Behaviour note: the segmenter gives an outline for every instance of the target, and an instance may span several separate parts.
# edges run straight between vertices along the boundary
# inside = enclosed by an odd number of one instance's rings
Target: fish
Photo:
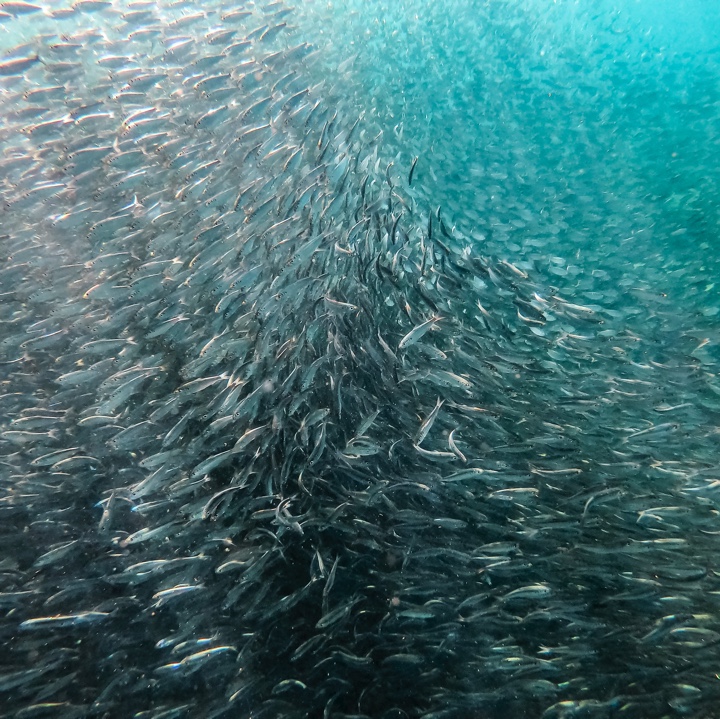
[[[108,612],[88,611],[69,615],[58,615],[46,617],[38,617],[26,620],[20,623],[19,629],[23,631],[41,631],[51,629],[59,629],[81,627],[88,625],[93,625],[105,621],[108,616]]]
[[[26,57],[12,58],[0,61],[0,76],[6,77],[15,76],[22,76],[27,70],[40,62],[40,58],[38,54]]]
[[[414,172],[419,158],[415,157],[412,161],[408,176],[408,185],[411,186]]]
[[[718,397],[716,215],[713,211],[715,108],[710,33],[696,33],[692,7],[677,24],[629,6],[622,15],[597,4],[474,3],[469,0],[323,3],[79,0],[66,4],[0,2],[3,32],[0,132],[0,491],[5,649],[0,685],[6,714],[194,716],[546,716],[711,716],[720,699],[713,656],[720,633],[715,604]]]
[[[398,344],[398,350],[407,348],[417,342],[443,318],[433,315],[430,319],[418,325],[404,335]]]
[[[423,421],[414,439],[414,444],[420,445],[427,436],[435,421],[442,406],[444,401],[438,398],[433,409]]]
[[[32,14],[42,11],[42,7],[32,3],[23,2],[19,0],[11,1],[0,3],[0,8],[3,12],[16,17]]]
[[[449,433],[448,438],[448,443],[450,450],[462,461],[466,463],[467,459],[465,456],[460,450],[454,440],[454,434],[456,430],[454,429]]]

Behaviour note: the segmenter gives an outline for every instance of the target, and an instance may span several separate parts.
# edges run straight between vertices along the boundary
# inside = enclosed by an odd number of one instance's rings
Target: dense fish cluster
[[[311,4],[316,26],[332,25],[327,56],[350,54],[355,71],[345,81],[345,94],[354,93],[356,108],[398,134],[386,132],[382,144],[409,164],[413,156],[428,158],[417,169],[428,202],[443,209],[487,254],[530,263],[553,286],[586,304],[599,304],[622,314],[623,326],[638,331],[652,314],[663,312],[663,323],[677,322],[678,307],[714,317],[720,310],[720,296],[714,284],[718,271],[718,256],[712,240],[720,228],[720,219],[712,203],[720,187],[720,173],[709,157],[717,152],[718,49],[717,42],[718,9],[693,0],[684,3],[682,11],[666,0],[638,0],[628,9],[611,1],[534,3],[523,0],[480,4],[466,0],[432,4],[422,0],[352,2],[357,11],[329,10],[325,4]],[[678,25],[689,16],[692,24],[685,38],[667,37],[632,13],[643,6],[655,25]],[[699,329],[690,315],[683,329]],[[713,36],[713,43],[702,40],[703,29]]]
[[[680,229],[660,217],[699,201],[628,175],[618,179],[607,156],[642,154],[630,137],[614,145],[611,118],[589,111],[573,145],[566,140],[578,102],[613,92],[607,74],[558,87],[559,102],[541,104],[558,75],[581,71],[566,54],[540,66],[512,49],[541,20],[520,3],[490,4],[453,16],[439,2],[367,3],[356,12],[313,3],[78,0],[68,3],[0,2],[4,54],[0,60],[0,622],[0,705],[9,717],[276,717],[634,719],[714,716],[719,701],[720,593],[717,446],[720,394],[713,287],[701,287],[705,264],[663,259],[671,239],[708,230],[713,218]],[[587,58],[612,56],[601,37],[582,46]],[[535,112],[540,119],[531,132],[517,122]],[[380,62],[392,47],[394,73]]]

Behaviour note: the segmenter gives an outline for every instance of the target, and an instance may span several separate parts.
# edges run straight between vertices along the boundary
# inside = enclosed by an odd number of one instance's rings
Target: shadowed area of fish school
[[[0,2],[0,610],[0,702],[9,716],[23,717],[484,718],[711,718],[718,704],[717,421],[719,417],[716,168],[713,163],[718,111],[716,13],[687,1],[676,21],[670,6],[509,2],[211,3],[81,0],[69,3]]]

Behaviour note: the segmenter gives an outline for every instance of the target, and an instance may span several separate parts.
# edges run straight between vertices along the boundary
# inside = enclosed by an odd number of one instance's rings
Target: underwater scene
[[[718,719],[720,703],[720,5],[707,0],[75,0],[0,1],[0,716],[20,718],[427,719]]]

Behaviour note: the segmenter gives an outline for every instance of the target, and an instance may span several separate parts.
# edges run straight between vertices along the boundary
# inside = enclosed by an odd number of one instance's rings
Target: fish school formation
[[[687,385],[712,396],[712,377],[696,367],[636,356],[637,335],[612,330],[616,314],[556,292],[524,262],[484,255],[481,243],[456,227],[423,184],[425,156],[403,152],[401,133],[390,135],[343,94],[342,72],[303,26],[302,10],[278,2],[213,3],[79,0],[72,5],[1,2],[0,21],[9,34],[22,22],[38,28],[31,40],[12,45],[0,61],[0,404],[0,703],[14,717],[327,717],[448,719],[466,717],[710,717],[720,698],[716,660],[720,637],[715,466],[696,457],[689,424],[709,432],[720,406],[683,401]]]

